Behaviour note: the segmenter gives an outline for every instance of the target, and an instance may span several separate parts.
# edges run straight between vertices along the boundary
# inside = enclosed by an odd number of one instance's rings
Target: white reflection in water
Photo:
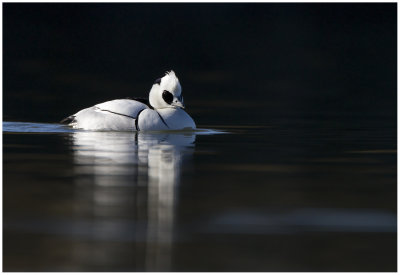
[[[96,217],[108,221],[127,216],[135,221],[133,232],[128,233],[127,239],[132,239],[134,233],[134,240],[146,243],[143,262],[145,263],[144,269],[151,271],[168,271],[171,263],[171,248],[173,240],[173,233],[174,219],[177,196],[177,186],[180,181],[182,160],[189,160],[194,148],[195,133],[135,133],[91,132],[74,132],[73,137],[73,145],[76,174],[78,174],[76,195],[80,203],[77,209],[78,214],[84,213],[84,209]],[[126,223],[115,223],[123,228],[115,228],[111,234],[126,234]],[[110,234],[109,230],[100,230],[96,229],[97,233]],[[100,239],[110,238],[110,236],[96,236]],[[115,258],[124,251],[117,253],[114,252]],[[111,261],[110,258],[105,257],[105,261]],[[82,259],[82,250],[78,255]],[[94,179],[93,183],[90,179]]]

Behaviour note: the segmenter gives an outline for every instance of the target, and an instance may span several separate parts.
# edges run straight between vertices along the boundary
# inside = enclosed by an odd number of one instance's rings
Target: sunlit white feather
[[[183,99],[181,96],[181,86],[178,79],[173,71],[169,71],[161,80],[160,84],[153,85],[149,95],[149,102],[154,109],[138,101],[129,99],[118,99],[101,103],[89,108],[84,109],[71,116],[73,120],[69,125],[75,128],[89,130],[117,131],[156,130],[166,130],[195,129],[196,126],[192,118],[182,109],[172,104],[168,104],[163,100],[162,95],[164,90],[170,91],[174,98],[174,103],[183,105]]]

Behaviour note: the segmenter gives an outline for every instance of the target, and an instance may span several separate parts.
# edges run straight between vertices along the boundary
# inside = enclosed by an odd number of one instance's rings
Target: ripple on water
[[[10,122],[4,121],[2,126],[3,128],[3,132],[18,133],[68,133],[75,132],[80,130],[73,129],[65,125],[56,123],[43,123],[21,122]],[[210,135],[227,133],[229,132],[219,130],[211,129],[205,129],[199,128],[193,131],[192,130],[176,131],[163,131],[161,132],[169,132],[178,134],[182,133],[183,134],[187,133],[198,135]],[[156,133],[160,133],[161,131],[153,131]]]
[[[3,125],[3,132],[26,133],[64,133],[73,132],[73,130],[65,125],[53,123],[43,123],[21,122],[8,122],[4,121],[2,127]]]

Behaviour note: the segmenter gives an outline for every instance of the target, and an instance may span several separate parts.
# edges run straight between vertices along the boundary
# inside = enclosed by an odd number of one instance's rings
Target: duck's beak
[[[185,109],[185,107],[182,101],[181,101],[176,98],[175,98],[171,104],[173,106],[178,107],[184,109]]]

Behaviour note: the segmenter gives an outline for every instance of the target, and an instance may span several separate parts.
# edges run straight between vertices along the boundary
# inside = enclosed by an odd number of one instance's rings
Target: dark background
[[[3,123],[4,211],[4,268],[8,271],[181,271],[325,271],[397,271],[397,133],[396,129],[397,75],[397,4],[271,4],[267,3],[249,4],[28,4],[4,3],[3,8],[3,118],[10,123]],[[173,68],[180,79],[188,111],[200,128],[224,130],[225,135],[197,135],[194,147],[159,147],[158,135],[75,131],[51,124],[14,123],[14,121],[55,122],[83,108],[111,99],[148,95],[154,80]],[[149,201],[150,167],[159,167],[157,154],[165,161],[187,157],[173,168],[180,171],[170,184],[177,184],[174,202],[168,213],[174,215],[174,221],[156,227],[170,234],[173,242],[155,242],[147,238],[155,232],[139,229],[155,222],[147,213],[156,207],[165,213],[160,200]],[[148,264],[152,249],[166,258],[166,267]],[[135,159],[149,159],[147,163],[124,163],[124,156]],[[80,153],[87,154],[84,163]],[[107,200],[96,200],[101,194]]]
[[[27,4],[3,3],[3,120],[45,122],[55,122],[81,109],[110,99],[141,96],[147,96],[154,80],[170,69],[175,70],[181,82],[188,111],[199,125],[238,124],[268,124],[269,119],[278,117],[341,116],[339,120],[379,118],[396,122],[396,38],[397,4],[359,3],[355,4],[345,3],[317,4],[225,3],[144,4],[136,3],[102,4],[69,3],[59,4],[31,3]]]

